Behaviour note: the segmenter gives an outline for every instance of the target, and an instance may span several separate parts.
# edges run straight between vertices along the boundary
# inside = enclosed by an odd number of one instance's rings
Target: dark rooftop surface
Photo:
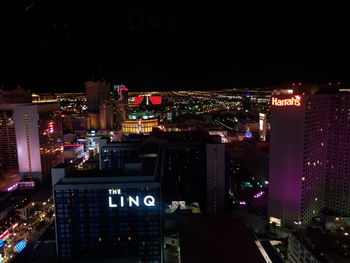
[[[264,263],[265,261],[259,250],[255,243],[253,236],[246,228],[242,221],[238,218],[231,218],[225,215],[213,215],[209,216],[197,215],[191,215],[181,220],[180,225],[180,243],[181,263],[197,263],[210,262],[221,263],[234,262],[257,263]]]
[[[342,232],[329,232],[327,231],[323,233],[317,229],[309,228],[302,228],[297,230],[294,234],[299,241],[316,257],[322,262],[332,262],[343,263],[350,262],[350,256],[349,252],[350,244],[350,238]],[[347,251],[349,256],[345,257],[340,254]]]

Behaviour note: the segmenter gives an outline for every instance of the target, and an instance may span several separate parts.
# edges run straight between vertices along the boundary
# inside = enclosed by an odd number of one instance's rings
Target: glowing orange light
[[[298,106],[298,108],[301,104],[300,99],[301,101],[301,97],[298,95],[288,99],[280,99],[273,97],[272,98],[272,105],[275,106]]]

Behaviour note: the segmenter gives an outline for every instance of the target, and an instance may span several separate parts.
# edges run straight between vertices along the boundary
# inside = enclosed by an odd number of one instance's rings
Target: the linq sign
[[[150,207],[155,206],[155,199],[153,196],[149,195],[143,197],[137,196],[125,196],[121,194],[121,189],[110,189],[108,190],[109,198],[108,196],[109,207],[113,208],[122,207],[130,207],[137,206],[135,207],[145,206]]]

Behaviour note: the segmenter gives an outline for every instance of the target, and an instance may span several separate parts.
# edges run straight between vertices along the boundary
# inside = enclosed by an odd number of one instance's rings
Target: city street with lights
[[[36,206],[34,203],[30,204],[32,213],[28,218],[28,220],[23,220],[22,223],[16,223],[12,230],[7,232],[1,240],[3,245],[3,253],[2,260],[0,257],[0,262],[3,263],[11,262],[17,254],[22,252],[28,244],[35,243],[38,239],[46,230],[53,222],[54,218],[54,211],[53,207],[52,202],[43,202],[42,210],[35,210]],[[1,241],[0,244],[1,247]]]

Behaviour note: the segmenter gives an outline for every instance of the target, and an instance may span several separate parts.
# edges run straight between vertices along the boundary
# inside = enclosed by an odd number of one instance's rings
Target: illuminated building
[[[86,133],[86,151],[91,152],[94,154],[99,153],[101,147],[107,145],[108,142],[113,141],[114,141],[116,135],[115,132],[103,131],[97,131],[93,130],[90,132]]]
[[[156,118],[152,119],[142,119],[130,120],[123,121],[122,125],[122,129],[123,133],[131,133],[135,134],[144,133],[148,133],[152,132],[153,127],[159,126],[158,125],[158,119]]]
[[[96,130],[100,129],[100,117],[99,113],[88,113],[88,129],[92,130]]]
[[[113,120],[114,122],[114,115],[113,110],[114,112],[114,107],[112,103],[104,103],[100,105],[100,129],[107,129],[112,130],[114,125]]]
[[[282,225],[307,224],[311,222],[312,218],[318,216],[322,208],[326,207],[344,215],[348,215],[350,208],[350,194],[348,190],[350,186],[349,166],[350,160],[350,132],[349,128],[350,122],[350,94],[346,93],[293,95],[292,93],[279,95],[272,94],[271,119],[270,158],[269,191],[269,215],[280,220]]]
[[[227,185],[225,173],[225,144],[206,143],[206,165],[207,163],[206,172],[206,183],[207,187],[206,208],[206,212],[209,214],[215,214],[219,212],[223,212],[225,210],[226,200],[225,201],[227,191],[226,187]]]
[[[160,185],[156,177],[158,150],[149,155],[143,157],[139,166],[135,167],[126,166],[121,170],[93,172],[85,171],[79,174],[66,174],[66,167],[57,167],[52,170],[55,206],[56,232],[56,239],[57,249],[61,262],[70,262],[84,258],[98,261],[98,258],[107,258],[122,262],[130,258],[137,259],[137,262],[162,262],[161,208]]]
[[[0,146],[1,144],[0,151],[0,170],[6,170],[14,168],[18,168],[17,146],[16,141],[15,124],[13,118],[13,110],[15,105],[11,104],[0,104]]]
[[[158,105],[162,104],[162,96],[151,96],[147,95],[149,96],[135,96],[130,98],[129,103],[132,105]]]
[[[19,170],[22,178],[28,179],[35,178],[46,183],[50,178],[50,169],[63,161],[63,138],[60,105],[57,103],[44,103],[42,104],[37,104],[17,105],[14,110],[14,119],[16,130],[17,152],[18,156]]]
[[[216,143],[208,133],[197,131],[191,132],[163,132],[155,133],[154,137],[162,141],[162,149],[164,153],[162,172],[164,195],[164,201],[169,204],[175,201],[184,201],[186,205],[199,204],[199,209],[205,213],[215,214],[224,210],[226,203],[228,191],[225,173],[225,159],[224,144]]]
[[[140,152],[141,154],[141,144],[125,143],[111,143],[104,146],[100,148],[100,170],[118,170],[125,169],[125,167],[132,167],[137,168],[141,163]]]
[[[267,125],[267,119],[266,121],[267,115],[264,113],[259,113],[259,139],[262,141],[266,141]]]
[[[63,125],[64,129],[70,131],[81,130],[85,130],[89,129],[88,122],[89,120],[87,115],[77,115],[73,114],[71,115],[62,115],[63,121]]]
[[[13,111],[16,105],[20,105],[20,103],[31,103],[31,97],[30,92],[25,90],[19,86],[13,90],[4,90],[2,86],[0,89],[0,146],[0,170],[5,171],[13,168],[18,169],[17,145],[16,140],[15,124],[13,118]]]
[[[116,113],[115,120],[115,126],[119,129],[123,128],[122,127],[122,123],[127,119],[128,113],[128,104],[126,104],[120,101],[116,101],[114,105],[115,105],[115,115]]]
[[[56,94],[51,93],[47,93],[37,94],[33,93],[32,96],[32,103],[50,103],[57,102],[58,100]]]
[[[68,162],[73,163],[78,159],[84,157],[84,145],[82,144],[71,144],[69,145],[65,144],[64,147],[64,158],[65,162]]]
[[[125,85],[114,85],[113,88],[113,97],[114,101],[121,101],[126,104],[128,103],[128,87],[127,89]]]
[[[85,88],[86,92],[87,102],[88,111],[93,113],[98,112],[99,112],[99,108],[101,104],[105,103],[110,101],[110,97],[109,93],[110,91],[109,84],[104,81],[105,82],[96,81],[98,82],[91,81],[87,81],[89,82],[85,82]]]

